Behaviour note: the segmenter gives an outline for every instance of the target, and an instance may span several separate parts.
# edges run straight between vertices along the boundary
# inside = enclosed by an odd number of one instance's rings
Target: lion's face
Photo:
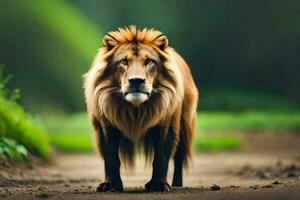
[[[153,90],[153,85],[158,73],[158,68],[160,64],[160,58],[157,52],[149,46],[139,43],[141,44],[125,44],[119,47],[113,56],[111,61],[114,69],[115,69],[113,75],[120,85],[122,96],[123,94],[124,99],[136,106],[148,100]]]

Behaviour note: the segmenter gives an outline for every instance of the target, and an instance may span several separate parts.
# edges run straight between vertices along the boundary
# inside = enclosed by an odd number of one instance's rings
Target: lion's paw
[[[158,191],[167,192],[171,190],[171,186],[165,181],[161,180],[157,180],[155,181],[149,181],[145,186],[146,190],[149,191]]]
[[[122,183],[109,182],[105,182],[100,184],[99,184],[97,188],[96,187],[96,192],[105,192],[109,191],[114,192],[121,192],[123,191],[123,187]]]

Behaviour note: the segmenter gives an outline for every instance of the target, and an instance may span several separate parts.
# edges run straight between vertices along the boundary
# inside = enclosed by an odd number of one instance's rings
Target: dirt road
[[[1,166],[0,177],[0,199],[70,199],[74,200],[79,199],[118,199],[122,198],[131,199],[207,199],[211,200],[216,199],[300,199],[300,144],[299,135],[288,139],[280,135],[274,139],[261,139],[257,141],[248,138],[248,142],[245,148],[237,152],[231,152],[201,153],[196,155],[193,164],[184,176],[184,188],[174,188],[170,193],[146,193],[143,186],[149,180],[151,172],[151,168],[143,165],[142,159],[138,160],[136,169],[133,171],[122,171],[123,180],[125,189],[125,193],[95,193],[95,187],[102,181],[103,175],[103,164],[96,155],[75,155],[57,154],[51,163],[35,165],[19,166],[17,167]],[[172,165],[169,171],[172,172]]]

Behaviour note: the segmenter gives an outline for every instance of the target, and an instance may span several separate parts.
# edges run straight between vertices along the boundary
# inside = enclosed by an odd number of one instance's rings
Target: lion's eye
[[[149,65],[155,63],[155,62],[153,59],[149,59],[149,58],[145,61],[145,65]]]
[[[119,61],[121,62],[120,63],[124,65],[128,65],[128,60],[127,59],[123,59]]]

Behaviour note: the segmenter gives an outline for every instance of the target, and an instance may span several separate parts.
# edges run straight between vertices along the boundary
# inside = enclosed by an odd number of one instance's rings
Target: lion
[[[105,181],[98,186],[96,191],[100,192],[109,191],[123,191],[123,185],[120,174],[121,161],[126,166],[132,166],[137,145],[143,147],[147,159],[152,162],[153,170],[151,180],[145,184],[146,191],[170,191],[171,187],[167,181],[168,164],[170,159],[174,158],[174,173],[172,186],[182,187],[182,169],[187,165],[192,153],[192,142],[194,133],[198,98],[198,91],[189,68],[183,58],[169,45],[167,37],[161,32],[155,29],[140,29],[132,25],[128,27],[118,29],[105,35],[103,41],[104,46],[100,48],[89,71],[84,76],[84,87],[88,116],[93,126],[97,150],[104,160]]]

